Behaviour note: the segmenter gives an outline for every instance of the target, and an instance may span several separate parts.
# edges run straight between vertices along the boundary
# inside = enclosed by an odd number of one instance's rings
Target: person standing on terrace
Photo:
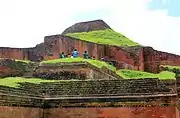
[[[68,58],[72,58],[70,57],[72,56],[69,52],[67,56]]]
[[[84,59],[88,59],[88,55],[87,51],[84,51],[83,56]]]
[[[65,58],[65,55],[63,51],[60,55],[60,58]]]
[[[92,59],[95,60],[95,56],[93,56]]]
[[[73,58],[77,58],[79,53],[75,48],[73,52],[72,51]]]

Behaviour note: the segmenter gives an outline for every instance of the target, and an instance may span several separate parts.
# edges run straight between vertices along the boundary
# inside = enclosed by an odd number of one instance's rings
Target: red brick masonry
[[[36,108],[32,108],[14,107],[6,107],[0,106],[0,118],[178,118],[180,117],[179,112],[176,107],[138,107],[120,108],[60,108],[48,109],[44,110]]]

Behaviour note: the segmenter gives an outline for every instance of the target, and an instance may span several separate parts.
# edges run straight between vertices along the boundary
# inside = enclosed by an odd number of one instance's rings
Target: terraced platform
[[[64,106],[73,105],[85,106],[89,103],[95,102],[102,103],[109,102],[113,103],[122,102],[147,102],[159,99],[169,99],[169,97],[176,97],[177,95],[170,86],[166,86],[163,82],[157,79],[137,79],[133,80],[95,80],[84,80],[68,81],[64,81],[48,83],[32,84],[34,83],[20,83],[20,86],[17,88],[8,87],[4,86],[0,86],[1,105],[23,106],[52,107]]]
[[[35,77],[47,79],[56,80],[64,80],[77,79],[81,80],[90,79],[94,80],[95,79],[104,79],[108,80],[117,79],[123,79],[113,71],[105,67],[99,68],[87,62],[75,62],[73,63],[66,63],[44,64],[40,64],[36,70],[33,75]]]
[[[166,79],[162,80],[158,78],[153,78],[135,79],[124,79],[116,72],[116,68],[111,65],[104,62],[99,61],[95,60],[86,60],[79,58],[74,60],[70,59],[59,60],[54,60],[46,61],[46,63],[34,64],[28,69],[24,67],[24,65],[20,68],[21,72],[25,70],[26,73],[22,74],[22,77],[31,77],[29,78],[21,78],[21,80],[14,77],[10,78],[8,80],[2,78],[2,84],[4,80],[5,82],[0,87],[0,106],[17,106],[50,108],[57,107],[89,107],[87,106],[96,107],[106,107],[134,105],[155,105],[168,104],[175,100],[177,97],[176,79]],[[8,65],[14,64],[18,61],[8,60],[7,59]],[[30,63],[20,62],[28,66]],[[10,68],[11,71],[18,70],[15,68]],[[78,61],[76,62],[70,63],[67,61]],[[13,84],[13,86],[10,85]]]
[[[36,84],[30,83],[20,83],[20,85],[18,88],[14,88],[2,86],[0,86],[0,92],[3,93],[8,93],[14,95],[28,95],[32,96],[34,93],[34,96],[47,97],[52,97],[73,96],[109,96],[113,95],[117,96],[132,95],[150,95],[162,93],[173,93],[172,88],[168,88],[168,86],[165,86],[163,82],[157,79],[136,79],[134,80],[80,80],[68,81],[64,81],[45,83]]]

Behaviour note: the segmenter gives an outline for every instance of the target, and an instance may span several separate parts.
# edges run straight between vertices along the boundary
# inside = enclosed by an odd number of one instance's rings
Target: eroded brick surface
[[[91,56],[95,56],[96,59],[100,59],[103,57],[107,58],[107,59],[112,61],[116,61],[116,66],[119,68],[134,69],[139,70],[143,70],[151,72],[159,72],[159,65],[165,64],[166,65],[180,65],[180,56],[164,52],[158,51],[155,50],[150,47],[126,47],[126,48],[114,46],[99,45],[94,43],[87,42],[60,35],[56,35],[52,36],[49,36],[45,37],[45,39],[44,43],[42,43],[33,48],[20,49],[18,48],[0,48],[0,58],[8,58],[23,59],[27,59],[35,61],[41,60],[45,59],[46,60],[59,58],[59,53],[64,52],[67,54],[72,52],[73,49],[77,49],[79,52],[81,57],[85,50],[88,51],[89,55]]]
[[[33,108],[13,107],[0,107],[0,118],[178,118],[180,117],[175,115],[179,115],[179,114],[175,107],[140,107],[120,108],[63,108],[45,109],[44,111],[41,109]]]
[[[0,59],[0,77],[15,76],[21,76],[25,74],[26,71],[27,73],[28,69],[32,69],[31,66],[32,65],[24,62],[16,61],[13,59]]]
[[[145,71],[154,72],[159,72],[160,70],[159,66],[162,65],[169,65],[180,66],[180,56],[178,55],[173,54],[165,52],[158,51],[153,49],[150,47],[146,47],[142,50],[144,50],[144,63],[145,69],[144,69]]]
[[[0,118],[42,118],[42,110],[38,108],[31,108],[15,107],[10,107],[0,106]]]

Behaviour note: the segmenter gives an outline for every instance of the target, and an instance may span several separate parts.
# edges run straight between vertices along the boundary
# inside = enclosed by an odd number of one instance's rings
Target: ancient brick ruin
[[[101,57],[106,57],[108,61],[112,61],[118,69],[132,69],[156,73],[165,69],[160,67],[160,65],[173,65],[180,66],[180,56],[178,55],[168,53],[155,50],[151,47],[138,46],[136,47],[127,47],[113,46],[93,43],[84,41],[66,36],[64,35],[67,33],[80,32],[85,31],[85,32],[110,28],[104,21],[100,20],[78,23],[68,28],[61,35],[46,36],[43,43],[39,44],[32,48],[14,48],[0,47],[0,58],[4,58],[0,60],[0,78],[20,76],[29,78],[30,77],[36,77],[51,80],[70,80],[57,82],[36,84],[30,83],[19,83],[18,88],[9,87],[0,85],[0,118],[79,118],[162,118],[160,117],[169,118],[179,118],[180,114],[179,110],[180,106],[179,98],[180,94],[180,77],[179,75],[180,71],[176,71],[176,80],[168,80],[164,81],[157,78],[124,79],[112,71],[105,68],[100,69],[87,63],[62,63],[58,65],[54,64],[49,65],[43,64],[39,64],[39,61],[44,60],[56,59],[59,58],[59,53],[64,52],[71,53],[73,49],[77,49],[81,55],[86,49],[90,56],[95,56],[96,59],[101,59]],[[14,59],[27,60],[35,61],[35,63],[27,63],[15,61]]]
[[[107,24],[100,20],[95,21],[79,23],[78,23],[66,29],[62,34],[58,35],[47,36],[44,38],[44,42],[32,48],[12,48],[0,47],[0,58],[10,58],[35,61],[43,59],[47,60],[50,59],[55,59],[59,57],[59,53],[63,52],[70,53],[71,53],[74,48],[78,49],[79,53],[81,54],[86,50],[87,50],[90,56],[95,56],[98,60],[102,57],[106,57],[110,60],[116,62],[116,66],[119,68],[126,68],[130,69],[143,70],[153,72],[158,72],[159,70],[159,65],[163,64],[174,65],[180,66],[180,56],[178,55],[172,54],[165,52],[157,51],[150,47],[121,47],[98,44],[93,43],[84,41],[77,39],[72,38],[64,35],[66,33],[73,32],[90,31],[100,29],[110,28]]]

